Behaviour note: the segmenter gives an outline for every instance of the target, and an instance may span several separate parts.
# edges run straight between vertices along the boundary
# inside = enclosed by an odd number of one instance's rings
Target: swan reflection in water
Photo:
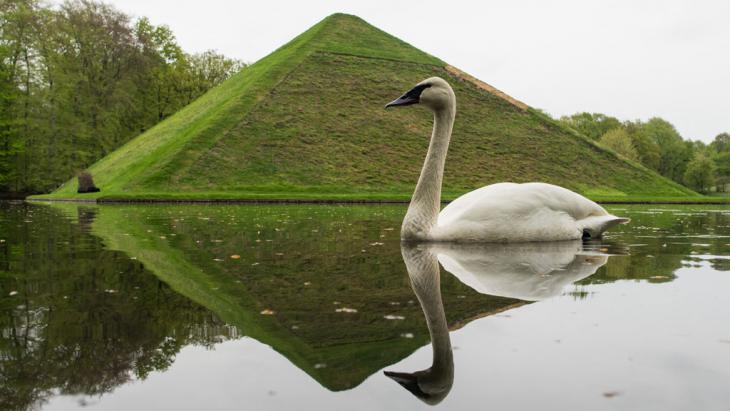
[[[606,263],[609,256],[604,246],[578,241],[543,243],[470,245],[448,244],[414,244],[402,243],[401,250],[412,288],[421,305],[429,331],[433,353],[432,365],[427,369],[410,373],[389,371],[383,372],[427,404],[434,405],[440,403],[448,394],[452,388],[454,376],[454,364],[448,326],[441,296],[439,263],[462,282],[480,293],[529,301],[536,301],[560,295],[565,286],[590,276]]]

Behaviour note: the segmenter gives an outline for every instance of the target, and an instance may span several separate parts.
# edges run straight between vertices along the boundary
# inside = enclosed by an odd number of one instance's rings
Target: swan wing
[[[588,228],[592,236],[599,236],[605,229],[627,220],[610,215],[602,206],[568,189],[545,183],[499,183],[480,188],[458,198],[446,206],[439,215],[437,229],[441,238],[448,240],[466,239],[466,241],[536,241],[574,239],[582,237],[584,228]]]

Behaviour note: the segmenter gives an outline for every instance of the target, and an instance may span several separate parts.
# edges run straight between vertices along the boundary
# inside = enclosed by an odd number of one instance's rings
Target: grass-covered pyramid
[[[417,179],[430,136],[431,116],[425,109],[384,110],[383,105],[428,76],[441,76],[453,84],[458,100],[458,113],[446,168],[444,190],[446,199],[495,181],[543,181],[559,184],[595,198],[631,196],[678,197],[695,194],[644,168],[626,161],[514,99],[353,16],[338,14],[328,17],[276,51],[240,72],[184,109],[91,166],[90,170],[101,193],[76,195],[76,181],[69,181],[50,197],[117,199],[239,199],[256,198],[279,199],[408,199]]]

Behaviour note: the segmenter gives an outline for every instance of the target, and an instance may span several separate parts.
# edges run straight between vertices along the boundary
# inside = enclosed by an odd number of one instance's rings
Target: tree
[[[238,60],[228,58],[211,50],[190,55],[187,56],[189,80],[188,81],[187,94],[184,98],[186,105],[209,89],[219,84],[226,79],[240,70],[245,67],[244,63]]]
[[[599,140],[599,144],[612,150],[622,155],[627,158],[637,162],[640,161],[637,152],[632,143],[632,141],[627,132],[622,128],[615,128],[605,133]]]
[[[724,151],[716,154],[715,160],[716,172],[718,176],[726,176],[730,177],[730,151]]]
[[[621,122],[616,118],[599,113],[591,113],[584,112],[580,113],[577,113],[570,116],[564,116],[559,120],[564,124],[574,129],[584,135],[594,140],[598,140],[610,130],[621,127]]]
[[[654,141],[659,148],[660,155],[659,164],[657,170],[660,174],[673,180],[680,183],[684,182],[684,173],[688,164],[692,158],[692,145],[686,144],[682,137],[676,130],[672,124],[660,118],[655,117],[645,123],[636,125],[641,129],[641,132],[645,134]]]
[[[14,161],[22,147],[19,142],[14,122],[12,110],[16,98],[17,90],[12,80],[12,74],[11,69],[6,62],[9,51],[7,47],[0,44],[0,191],[11,191],[11,183],[15,178],[15,172]]]
[[[710,191],[715,182],[714,174],[715,168],[713,161],[704,153],[698,152],[687,166],[684,175],[684,182],[687,186],[700,192],[706,193]]]
[[[169,116],[227,78],[241,67],[241,63],[210,51],[191,56],[185,53],[177,43],[171,30],[165,26],[154,26],[144,17],[133,23],[130,17],[108,5],[88,0],[68,0],[53,9],[38,0],[0,0],[0,191],[41,192],[53,189],[120,145]]]
[[[627,122],[623,125],[630,138],[633,146],[636,150],[640,162],[645,166],[653,170],[658,171],[661,157],[660,149],[656,142],[646,133],[640,125],[642,123]]]
[[[730,133],[725,132],[717,135],[713,141],[710,145],[713,149],[720,153],[723,152],[730,151]]]

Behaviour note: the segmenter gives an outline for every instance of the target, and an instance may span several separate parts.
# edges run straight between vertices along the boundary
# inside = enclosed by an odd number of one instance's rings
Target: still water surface
[[[705,206],[615,206],[610,211],[633,219],[598,242],[469,247],[401,247],[398,230],[405,208],[398,206],[92,206],[0,203],[0,410],[65,410],[86,407],[97,410],[162,409],[350,410],[397,409],[559,409],[726,410],[730,400],[730,209]]]

